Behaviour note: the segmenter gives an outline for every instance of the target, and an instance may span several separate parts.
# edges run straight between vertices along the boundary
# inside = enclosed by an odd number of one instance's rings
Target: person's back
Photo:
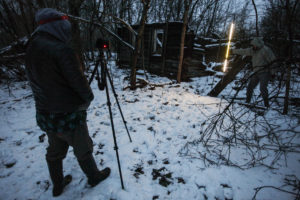
[[[61,41],[48,33],[44,32],[38,32],[27,48],[26,60],[27,74],[30,80],[36,103],[37,111],[46,111],[54,113],[69,112],[80,110],[84,110],[88,107],[89,102],[93,100],[93,94],[86,80],[82,71],[79,66],[75,56],[73,50]]]
[[[91,186],[95,186],[110,175],[110,168],[99,171],[92,154],[93,150],[93,142],[89,135],[86,120],[87,115],[86,110],[90,104],[94,97],[91,89],[85,77],[74,52],[67,44],[71,37],[71,25],[66,16],[55,10],[50,8],[46,8],[39,11],[36,15],[36,20],[39,25],[29,43],[26,52],[26,73],[30,83],[33,92],[36,105],[36,118],[38,126],[47,133],[49,145],[47,149],[46,158],[50,175],[53,185],[53,196],[58,196],[62,193],[64,188],[72,179],[72,175],[63,176],[63,171],[62,160],[66,157],[69,146],[73,147],[75,155],[81,168],[88,178],[88,182]]]

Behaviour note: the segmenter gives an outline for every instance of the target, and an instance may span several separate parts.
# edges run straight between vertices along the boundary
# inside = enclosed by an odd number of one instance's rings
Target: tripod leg
[[[113,84],[111,77],[107,69],[107,66],[106,69],[106,74],[109,80],[112,90],[118,106],[121,116],[127,132],[130,142],[132,142],[132,140],[127,127],[127,122],[124,117],[123,114],[122,110],[117,97],[119,95],[117,95],[115,90]]]
[[[89,86],[93,80],[94,77],[98,68],[98,66],[100,61],[99,58],[96,62],[96,64],[92,73],[92,75],[89,81]]]
[[[107,103],[109,111],[111,123],[112,130],[114,142],[115,147],[113,148],[115,149],[118,163],[119,172],[121,183],[122,189],[124,189],[124,186],[123,181],[121,168],[120,163],[118,151],[118,148],[116,138],[114,126],[112,114],[111,105],[109,94],[108,88],[107,85],[107,81],[105,78],[106,89]],[[107,70],[106,68],[103,70]]]

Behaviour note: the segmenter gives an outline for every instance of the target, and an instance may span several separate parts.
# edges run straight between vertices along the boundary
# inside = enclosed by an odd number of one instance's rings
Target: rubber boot
[[[62,160],[59,160],[55,161],[47,161],[49,172],[53,184],[53,188],[52,193],[54,197],[61,195],[65,186],[69,184],[72,180],[72,176],[71,175],[63,176],[63,169]]]
[[[106,168],[103,170],[99,171],[97,167],[93,156],[90,154],[87,159],[86,159],[82,161],[78,161],[80,166],[82,170],[86,175],[88,179],[88,184],[92,186],[93,187],[100,183],[102,181],[106,179],[110,174],[110,168]]]

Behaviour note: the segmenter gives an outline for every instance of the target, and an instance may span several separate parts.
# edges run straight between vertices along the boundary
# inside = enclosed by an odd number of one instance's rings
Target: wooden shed
[[[167,24],[165,23],[160,23],[146,24],[144,31],[144,37],[142,43],[142,49],[138,61],[138,67],[143,68],[152,73],[161,75],[165,75],[173,78],[177,76],[180,48],[181,34],[183,23],[181,22],[171,22]],[[124,67],[129,67],[131,63],[133,52],[127,47],[121,44],[118,50],[118,62],[119,66]],[[184,60],[192,56],[193,45],[195,36],[193,32],[189,32],[188,27],[185,39],[185,45]],[[134,45],[135,41],[135,36],[126,28],[118,28],[118,35],[125,41],[133,45]],[[188,69],[188,65],[183,62],[182,80],[187,79]],[[134,24],[133,29],[137,31],[138,26]]]

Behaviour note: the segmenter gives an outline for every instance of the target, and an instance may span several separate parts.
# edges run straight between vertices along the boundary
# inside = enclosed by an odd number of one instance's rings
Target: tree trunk
[[[44,1],[42,0],[36,0],[37,4],[38,4],[39,8],[45,8],[48,6],[46,6]]]
[[[215,1],[214,6],[213,12],[211,17],[210,18],[209,24],[207,30],[206,29],[206,34],[204,35],[208,36],[212,31],[211,32],[213,25],[214,27],[214,23],[216,18],[216,14],[219,2],[220,1]]]
[[[123,0],[121,2],[121,6],[119,14],[119,18],[123,19],[124,21],[125,17],[125,13],[124,15],[125,11],[125,4]]]
[[[30,26],[31,30],[34,30],[36,28],[35,23],[35,10],[30,0],[26,0],[26,4],[28,9],[27,11],[29,14],[30,23],[31,27]]]
[[[290,60],[291,62],[293,55],[293,33],[292,24],[295,13],[295,9],[297,5],[298,1],[295,1],[295,3],[293,7],[293,9],[291,9],[291,5],[290,0],[286,0],[286,6],[285,4],[286,10],[286,18],[287,30],[289,39],[289,43],[287,51],[288,56],[287,54],[288,60]],[[286,85],[285,98],[284,103],[284,107],[283,114],[288,114],[289,98],[290,87],[291,71],[291,64],[292,63],[288,62],[287,76]]]
[[[83,56],[81,40],[80,35],[80,30],[78,21],[74,20],[71,21],[72,27],[72,45],[76,53],[82,68],[84,70],[85,68]],[[69,0],[68,3],[70,14],[76,16],[80,16],[80,9],[81,5],[83,2],[83,0]]]
[[[7,1],[3,0],[1,1],[1,5],[3,8],[3,12],[4,10],[7,15],[9,20],[10,21],[6,20],[5,19],[6,26],[10,29],[8,30],[12,30],[11,32],[13,35],[14,39],[17,39],[21,37],[20,33],[17,28],[18,27],[16,21],[15,22],[16,17],[13,14],[12,9],[10,9]],[[4,20],[3,18],[2,20]]]
[[[252,3],[255,11],[256,21],[256,34],[258,38],[259,36],[258,21],[258,14],[256,5],[254,0],[252,0]]]
[[[135,48],[133,56],[132,64],[131,68],[131,72],[130,83],[131,89],[135,89],[136,87],[136,68],[138,57],[138,56],[140,53],[141,43],[144,31],[145,24],[147,16],[147,13],[149,9],[150,5],[150,0],[142,0],[143,6],[143,10],[142,17],[140,23],[139,29],[138,30],[138,34],[136,39]]]
[[[176,21],[179,21],[180,20],[181,6],[181,2],[182,0],[179,0],[178,1],[177,5],[176,10],[177,8],[176,17]],[[187,0],[183,0],[184,1],[185,1]]]
[[[166,24],[164,34],[163,44],[162,61],[162,72],[163,74],[165,70],[166,60],[166,53],[168,38],[168,34],[169,22],[171,15],[171,11],[173,3],[173,1],[169,1],[167,6],[166,7],[166,11],[167,9],[166,13],[168,13],[167,16]],[[169,14],[168,11],[168,7],[170,8]]]
[[[179,83],[181,82],[182,70],[183,61],[184,53],[184,48],[185,38],[187,22],[188,18],[188,14],[189,10],[192,0],[184,0],[184,8],[185,6],[183,21],[183,25],[181,35],[180,51],[179,60],[178,69],[177,78],[177,82]]]
[[[194,11],[196,7],[197,3],[198,5],[199,0],[196,0],[191,8],[191,10],[190,14],[188,18],[188,22],[192,22],[191,21],[193,17]]]
[[[128,19],[128,23],[131,24],[132,24],[132,19],[131,12],[131,8],[130,10],[132,2],[131,1],[127,1],[127,7]]]
[[[23,20],[22,24],[24,24],[25,28],[27,33],[25,34],[30,35],[32,31],[31,29],[30,31],[29,21],[26,16],[24,8],[24,2],[19,0],[16,2],[18,2],[21,13],[22,19]]]

